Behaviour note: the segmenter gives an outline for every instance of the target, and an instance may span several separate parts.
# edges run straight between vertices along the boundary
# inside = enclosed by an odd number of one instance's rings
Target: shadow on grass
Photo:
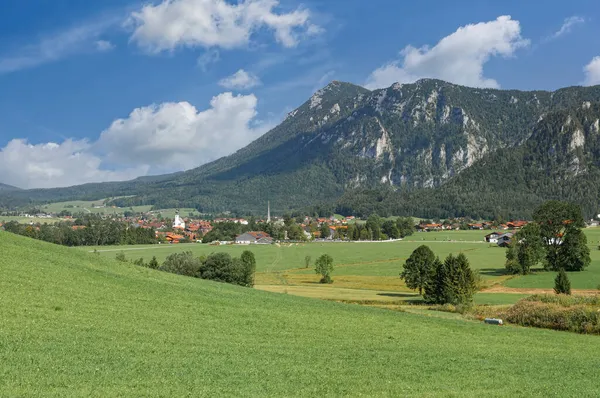
[[[412,293],[377,293],[378,296],[393,297],[411,297],[418,298],[419,296],[418,294]]]
[[[484,268],[479,270],[480,275],[495,276],[502,276],[509,275],[509,273],[507,273],[505,269],[497,268]]]

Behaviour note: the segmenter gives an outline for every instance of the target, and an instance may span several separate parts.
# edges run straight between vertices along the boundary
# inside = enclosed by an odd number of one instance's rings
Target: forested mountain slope
[[[555,92],[503,90],[469,88],[431,79],[424,79],[412,84],[396,84],[386,89],[370,91],[352,84],[334,81],[316,93],[296,110],[292,111],[282,123],[246,147],[231,155],[192,170],[171,175],[137,179],[131,182],[92,184],[62,189],[38,190],[10,193],[13,202],[135,195],[117,200],[118,205],[150,204],[162,207],[187,206],[210,212],[227,210],[263,214],[267,199],[277,213],[307,207],[320,203],[333,203],[345,193],[340,202],[346,210],[365,208],[357,201],[374,193],[393,198],[397,210],[400,202],[410,200],[420,203],[402,206],[412,210],[409,214],[460,213],[477,209],[488,213],[508,208],[504,200],[500,209],[494,200],[483,207],[478,204],[482,196],[472,191],[465,198],[464,187],[476,185],[477,190],[491,190],[498,199],[507,192],[503,178],[526,178],[532,189],[524,192],[519,181],[520,194],[528,197],[514,207],[517,212],[520,206],[538,202],[545,195],[560,195],[556,187],[551,190],[535,186],[533,179],[538,173],[533,165],[513,176],[506,169],[500,180],[486,182],[486,187],[479,186],[486,174],[480,167],[467,174],[475,164],[507,164],[520,159],[519,153],[526,151],[539,162],[553,167],[565,161],[536,151],[536,141],[544,142],[540,132],[556,110],[577,109],[593,114],[600,99],[600,87],[570,87]],[[580,185],[582,172],[568,174],[559,186]],[[589,145],[580,147],[584,163],[594,162],[596,154],[587,152]],[[438,200],[439,195],[455,195],[456,201]],[[593,174],[595,169],[587,167],[584,172]]]

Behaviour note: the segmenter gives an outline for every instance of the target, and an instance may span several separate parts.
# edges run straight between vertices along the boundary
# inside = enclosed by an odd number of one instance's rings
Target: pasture
[[[89,201],[75,201],[57,202],[48,204],[41,206],[41,210],[51,213],[59,213],[64,210],[68,211],[74,214],[80,213],[109,215],[113,214],[122,215],[125,211],[142,212],[146,212],[150,210],[152,206],[145,206],[123,207],[123,208],[114,206],[98,207],[103,205],[105,199],[99,199],[101,200]]]
[[[406,313],[266,292],[175,275],[118,262],[112,258],[0,232],[0,375],[0,391],[7,396],[348,396],[599,396],[597,370],[600,366],[599,337],[511,326],[498,327],[461,319],[454,314]]]
[[[151,211],[152,206],[148,205],[144,206],[120,207],[108,205],[105,208],[103,205],[106,199],[100,199],[92,201],[74,201],[58,202],[47,204],[40,207],[43,211],[51,213],[59,213],[64,210],[68,211],[74,214],[83,213],[90,214],[113,215],[122,215],[127,211],[131,211],[135,213],[149,213],[168,219],[173,219],[178,209],[181,217],[200,217],[200,213],[196,210],[192,208],[186,208],[176,209],[174,208]]]
[[[15,221],[21,224],[45,224],[43,223],[52,224],[62,220],[61,218],[48,218],[32,217],[10,216],[0,216],[0,223],[4,223],[12,221]]]
[[[427,245],[442,259],[451,254],[465,253],[472,267],[479,272],[484,288],[506,286],[505,293],[500,289],[493,289],[489,292],[485,291],[477,295],[475,301],[481,304],[512,304],[521,296],[518,289],[551,289],[554,285],[555,273],[538,270],[533,274],[525,277],[506,275],[504,271],[505,249],[484,242],[484,237],[489,231],[471,231],[453,231],[417,233],[402,241],[390,242],[320,242],[295,244],[242,246],[238,245],[227,245],[217,246],[198,244],[101,247],[94,248],[84,247],[74,250],[98,251],[100,255],[114,258],[122,250],[130,261],[139,258],[149,261],[155,255],[160,263],[171,253],[188,250],[199,256],[205,256],[215,252],[226,252],[238,257],[243,250],[251,250],[255,254],[257,262],[256,284],[258,289],[326,299],[383,301],[390,301],[389,292],[406,294],[411,292],[399,277],[403,264],[414,249],[423,244]],[[600,252],[596,243],[600,237],[600,229],[586,229],[591,250],[592,264],[586,271],[569,274],[572,289],[595,289],[600,283]],[[331,287],[318,284],[319,277],[314,273],[312,266],[306,269],[304,259],[309,255],[313,263],[320,254],[330,254],[335,260],[335,269],[333,275],[334,283]],[[420,297],[405,296],[404,297],[414,301]]]

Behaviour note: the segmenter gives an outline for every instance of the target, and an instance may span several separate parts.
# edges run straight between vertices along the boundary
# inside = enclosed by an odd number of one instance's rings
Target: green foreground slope
[[[275,294],[193,279],[118,263],[111,259],[0,232],[0,395],[93,396],[319,396],[330,395],[405,396],[412,395],[475,396],[488,395],[535,396],[599,396],[597,371],[600,367],[600,341],[598,337],[514,327],[493,327],[472,322],[423,316]]]

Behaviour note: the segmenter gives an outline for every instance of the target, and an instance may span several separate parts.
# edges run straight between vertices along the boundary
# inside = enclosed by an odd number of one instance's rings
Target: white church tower
[[[267,223],[270,223],[271,222],[270,211],[270,201],[268,201],[268,206]]]
[[[173,224],[173,228],[176,229],[185,229],[185,222],[181,219],[177,210]]]

